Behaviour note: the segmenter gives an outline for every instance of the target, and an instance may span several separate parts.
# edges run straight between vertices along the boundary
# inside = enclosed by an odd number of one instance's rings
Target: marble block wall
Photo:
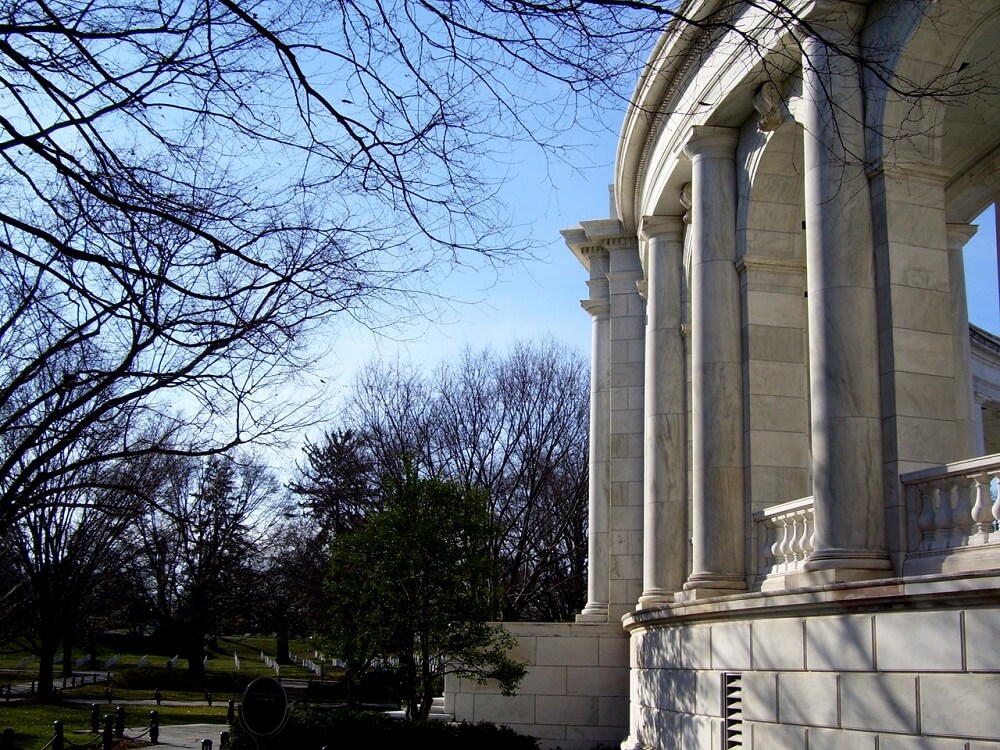
[[[506,628],[517,638],[518,644],[512,656],[529,664],[528,672],[514,697],[503,697],[495,684],[482,685],[448,676],[445,685],[445,710],[459,721],[497,723],[537,738],[541,750],[587,750],[599,746],[617,745],[628,733],[628,637],[619,624],[567,623],[505,623]]]
[[[1000,693],[1000,652],[994,646],[1000,627],[1000,610],[985,594],[982,601],[949,607],[944,601],[922,610],[898,610],[891,607],[853,612],[839,603],[792,615],[732,617],[727,621],[635,629],[631,699],[638,718],[637,746],[683,748],[735,747],[722,741],[727,729],[742,738],[742,746],[762,750],[810,748],[816,750],[1000,750],[1000,713],[995,700]],[[728,676],[735,700],[727,704],[724,684]],[[862,596],[879,592],[858,590],[852,593]]]

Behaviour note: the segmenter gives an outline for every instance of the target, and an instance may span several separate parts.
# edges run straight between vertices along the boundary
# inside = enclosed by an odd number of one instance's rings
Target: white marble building
[[[973,221],[1000,194],[1000,2],[993,0],[880,0],[876,2],[734,2],[687,0],[679,12],[705,24],[673,23],[658,42],[626,113],[617,155],[612,215],[563,232],[589,276],[593,340],[589,602],[573,625],[513,625],[532,668],[516,699],[452,680],[446,687],[447,706],[460,719],[500,721],[542,738],[544,747],[703,748],[922,750],[1000,750],[1000,503],[991,490],[1000,474],[1000,341],[967,324],[962,255]]]

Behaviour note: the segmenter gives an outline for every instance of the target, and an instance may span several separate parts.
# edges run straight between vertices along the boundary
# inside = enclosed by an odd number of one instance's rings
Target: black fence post
[[[107,703],[112,703],[112,692],[110,686],[105,688],[104,695]]]
[[[220,750],[228,750],[230,743],[230,732],[226,731],[222,731],[220,734]]]
[[[150,710],[150,725],[149,734],[152,744],[159,744],[159,715],[157,710]]]
[[[100,717],[99,708],[97,703],[91,703],[91,733],[98,733],[100,726]]]
[[[157,687],[154,694],[155,701],[157,706],[161,705],[162,698],[162,694],[161,690]]]
[[[231,727],[234,723],[235,717],[235,702],[233,699],[229,699],[227,709],[227,722]]]
[[[122,738],[124,735],[125,721],[125,707],[120,705],[116,708],[115,717],[115,734],[117,738]]]
[[[54,722],[54,734],[52,744],[52,750],[64,750],[64,729],[63,722],[58,720]]]
[[[112,750],[113,736],[113,716],[107,713],[104,717],[104,725],[102,741],[102,750]]]
[[[201,750],[212,750],[213,743],[211,739],[207,738],[202,741]]]

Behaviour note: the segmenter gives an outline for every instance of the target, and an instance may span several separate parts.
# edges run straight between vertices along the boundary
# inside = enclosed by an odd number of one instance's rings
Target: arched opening
[[[746,170],[741,182],[738,227],[745,372],[745,444],[748,509],[751,515],[775,505],[811,495],[811,459],[805,247],[803,160],[803,136],[800,126],[790,121],[771,133],[758,133],[755,120],[744,129],[740,159]]]

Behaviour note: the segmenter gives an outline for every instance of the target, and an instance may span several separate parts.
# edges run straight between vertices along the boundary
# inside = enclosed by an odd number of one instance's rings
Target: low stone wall
[[[487,721],[503,725],[539,739],[542,750],[590,750],[596,747],[616,747],[628,733],[629,637],[619,624],[561,623],[504,623],[505,627],[518,639],[518,645],[513,655],[530,666],[514,697],[503,697],[495,684],[479,685],[472,681],[448,677],[445,683],[445,710],[459,721]]]
[[[628,622],[635,651],[632,692],[633,726],[625,748],[720,748],[861,750],[1000,750],[1000,720],[996,705],[1000,689],[1000,651],[995,647],[1000,629],[999,579],[988,574],[973,578],[926,577],[838,587],[778,596],[754,595],[638,613]]]

